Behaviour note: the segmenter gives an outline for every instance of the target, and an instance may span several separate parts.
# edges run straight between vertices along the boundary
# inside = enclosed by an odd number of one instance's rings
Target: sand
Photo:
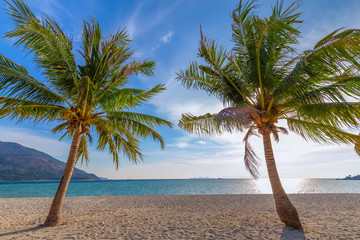
[[[301,232],[284,228],[276,213],[273,199],[271,195],[197,195],[175,196],[131,196],[109,197],[72,197],[65,200],[62,219],[64,224],[54,227],[38,227],[45,219],[52,198],[0,199],[0,239],[282,239],[347,239],[360,239],[360,194],[303,194],[301,195],[290,195],[290,198],[298,210],[306,232]]]

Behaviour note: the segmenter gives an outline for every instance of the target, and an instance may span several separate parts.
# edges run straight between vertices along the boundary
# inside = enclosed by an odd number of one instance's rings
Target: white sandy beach
[[[63,224],[59,226],[46,228],[38,226],[44,221],[51,202],[51,198],[11,199],[0,199],[0,239],[292,239],[360,239],[360,194],[304,194],[289,196],[297,208],[306,233],[284,229],[276,213],[272,195],[198,195],[176,196],[139,196],[105,197],[72,197],[65,200],[63,212]]]

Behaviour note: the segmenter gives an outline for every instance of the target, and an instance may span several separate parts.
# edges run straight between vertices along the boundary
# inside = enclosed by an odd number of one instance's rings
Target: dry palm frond
[[[259,174],[258,169],[259,162],[260,160],[256,153],[250,144],[249,140],[250,136],[257,135],[255,131],[256,128],[252,126],[248,131],[245,136],[243,140],[243,141],[245,144],[244,163],[246,168],[255,179],[257,179]]]

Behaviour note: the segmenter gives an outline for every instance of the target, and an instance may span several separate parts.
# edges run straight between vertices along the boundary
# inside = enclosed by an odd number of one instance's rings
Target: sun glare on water
[[[299,193],[303,187],[307,183],[308,179],[296,178],[283,178],[281,180],[284,190],[288,193]],[[261,178],[255,181],[256,184],[255,187],[258,193],[263,194],[272,194],[271,184],[270,183],[269,179],[265,178]]]

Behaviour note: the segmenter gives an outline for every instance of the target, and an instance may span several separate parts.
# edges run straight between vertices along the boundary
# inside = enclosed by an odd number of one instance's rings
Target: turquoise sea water
[[[270,184],[268,179],[260,179],[258,180],[248,179],[177,179],[175,180],[117,180],[95,181],[72,181],[69,186],[66,196],[115,196],[138,195],[181,195],[204,194],[271,194]],[[360,180],[354,180],[316,179],[282,179],[283,185],[287,193],[295,194],[304,193],[360,193]],[[53,197],[57,189],[58,182],[54,181],[41,181],[39,182],[0,182],[0,198],[18,198],[41,197]]]

